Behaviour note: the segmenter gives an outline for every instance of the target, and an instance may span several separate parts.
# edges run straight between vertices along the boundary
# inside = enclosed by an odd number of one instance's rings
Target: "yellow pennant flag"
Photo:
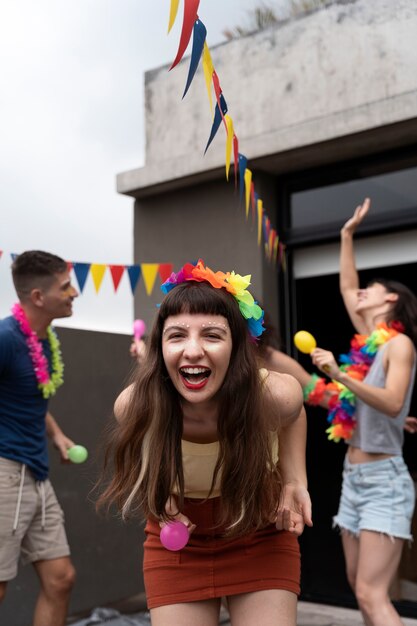
[[[258,223],[258,245],[261,245],[262,223],[263,213],[263,201],[259,198],[257,202]]]
[[[272,250],[273,236],[273,230],[271,229],[268,240],[267,249],[267,256],[271,259]]]
[[[179,4],[179,0],[171,0],[170,15],[169,19],[168,34],[172,28],[173,24],[174,25],[177,14]]]
[[[245,191],[245,205],[246,219],[248,219],[250,202],[251,192],[252,175],[252,171],[250,169],[246,168],[244,173]]]
[[[98,294],[107,266],[108,265],[102,264],[91,264],[90,269],[91,274],[93,279],[94,286],[97,294]]]
[[[227,182],[229,179],[229,174],[233,141],[234,131],[232,118],[226,114],[225,116],[225,120],[227,128],[226,149],[226,176]]]
[[[214,71],[214,67],[212,61],[210,52],[207,44],[205,41],[203,52],[203,58],[202,62],[207,91],[209,100],[211,113],[213,114],[213,105],[211,85],[212,85],[212,79]]]
[[[274,242],[273,251],[273,258],[275,264],[277,261],[279,245],[279,237],[278,234]]]
[[[159,263],[141,263],[141,271],[144,281],[146,292],[148,296],[151,295],[159,268]]]

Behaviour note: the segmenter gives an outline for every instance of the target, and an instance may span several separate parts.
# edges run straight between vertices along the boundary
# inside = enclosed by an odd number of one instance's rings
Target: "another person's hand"
[[[277,530],[286,530],[298,536],[301,535],[306,525],[311,527],[313,525],[312,518],[312,508],[310,496],[307,490],[304,486],[295,484],[285,484],[283,487],[277,512],[275,523]]]
[[[416,417],[408,416],[405,421],[404,428],[404,430],[412,434],[416,434],[417,432],[417,419]]]
[[[336,379],[340,375],[340,370],[332,352],[319,348],[315,348],[311,355],[312,361],[314,365],[331,378]]]
[[[187,526],[189,534],[191,534],[196,529],[196,525],[191,522],[188,517],[179,512],[178,507],[175,496],[170,496],[167,501],[165,506],[165,510],[167,514],[174,517],[176,521],[179,521],[183,523]],[[161,528],[166,524],[163,520],[159,524]]]
[[[341,230],[341,234],[348,234],[353,235],[357,229],[360,224],[368,213],[370,206],[370,198],[366,198],[362,205],[357,206],[352,217],[345,223]]]
[[[133,338],[130,348],[130,355],[135,358],[136,358],[139,364],[143,363],[146,353],[146,345],[143,339]]]

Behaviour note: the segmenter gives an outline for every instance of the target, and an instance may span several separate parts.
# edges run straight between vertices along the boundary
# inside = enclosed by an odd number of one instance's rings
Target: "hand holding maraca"
[[[300,352],[311,355],[313,363],[322,371],[334,379],[340,372],[339,368],[331,352],[317,348],[317,343],[313,335],[307,331],[301,330],[294,335],[294,344]]]
[[[341,372],[332,352],[319,348],[315,348],[311,355],[313,364],[319,369],[333,379],[338,380]]]

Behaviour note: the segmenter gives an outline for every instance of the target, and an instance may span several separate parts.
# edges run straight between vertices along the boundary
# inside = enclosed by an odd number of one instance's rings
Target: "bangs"
[[[223,289],[217,289],[206,283],[202,282],[189,281],[177,286],[170,291],[165,298],[160,307],[159,313],[160,319],[165,320],[169,317],[184,313],[195,314],[221,315],[227,319],[230,319],[233,307],[238,305],[234,302],[234,298]]]

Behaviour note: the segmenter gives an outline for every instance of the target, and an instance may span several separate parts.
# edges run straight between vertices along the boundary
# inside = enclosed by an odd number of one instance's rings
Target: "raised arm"
[[[344,225],[341,230],[340,267],[340,291],[348,314],[356,330],[360,333],[366,334],[367,330],[362,318],[355,313],[359,283],[358,273],[356,267],[353,240],[354,233],[368,212],[370,205],[370,199],[366,198],[364,202],[356,208],[353,216]]]

